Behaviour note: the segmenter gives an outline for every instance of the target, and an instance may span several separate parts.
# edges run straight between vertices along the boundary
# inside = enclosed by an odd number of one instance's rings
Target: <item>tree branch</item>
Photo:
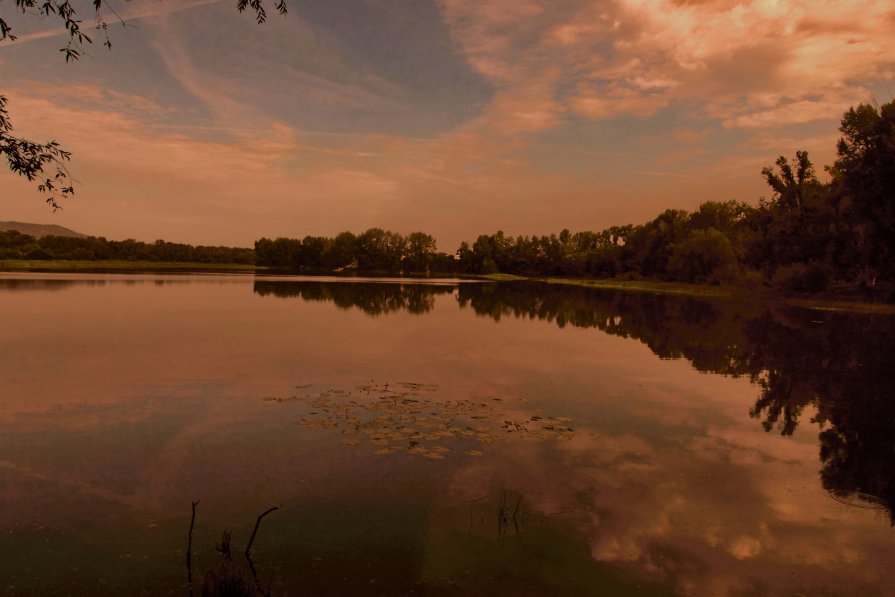
[[[43,144],[11,135],[13,128],[6,108],[8,101],[5,96],[0,95],[0,155],[5,157],[12,172],[24,177],[29,181],[37,181],[38,192],[50,194],[45,200],[54,210],[61,209],[60,200],[74,194],[74,188],[66,163],[70,161],[71,153],[61,148],[54,139]]]
[[[279,509],[282,506],[275,506],[270,508],[258,516],[254,529],[249,541],[245,550],[245,557],[250,560],[250,551],[257,532],[261,521],[265,516],[274,511]]]

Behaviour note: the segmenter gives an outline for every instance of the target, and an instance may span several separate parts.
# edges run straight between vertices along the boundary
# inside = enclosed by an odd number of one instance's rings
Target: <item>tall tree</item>
[[[832,170],[835,194],[849,206],[857,232],[863,260],[870,270],[868,283],[873,286],[878,273],[889,280],[895,279],[895,100],[881,106],[862,104],[846,112],[842,120],[840,130],[843,134],[837,145],[838,158]]]
[[[815,171],[806,151],[798,151],[791,165],[784,156],[779,156],[775,163],[778,169],[779,173],[771,167],[762,168],[762,173],[768,184],[775,192],[774,200],[785,208],[798,210],[802,214],[804,210],[805,195],[820,184],[816,176]]]
[[[433,260],[436,249],[436,240],[431,236],[422,232],[413,232],[407,238],[407,252],[405,260],[405,268],[410,271],[422,273],[428,272]]]

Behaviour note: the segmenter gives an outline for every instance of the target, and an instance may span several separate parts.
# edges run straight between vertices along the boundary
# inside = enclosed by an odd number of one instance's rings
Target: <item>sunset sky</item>
[[[705,200],[756,200],[767,192],[759,171],[778,157],[806,148],[818,167],[832,162],[841,112],[860,102],[893,100],[895,88],[895,5],[889,0],[607,0],[289,0],[289,16],[279,17],[268,0],[269,22],[260,26],[235,10],[235,0],[138,0],[113,4],[128,26],[111,25],[112,50],[95,43],[79,62],[66,64],[59,50],[67,40],[56,20],[17,13],[12,0],[0,0],[0,13],[20,39],[0,44],[0,93],[7,95],[15,133],[42,141],[53,137],[74,154],[70,170],[78,182],[75,196],[54,214],[31,185],[0,169],[0,220],[55,223],[101,237],[249,246],[259,237],[328,235],[378,226],[406,234],[420,229],[435,236],[441,250],[454,251],[459,242],[501,229],[512,235],[600,229],[616,224],[642,223],[667,208],[693,209]],[[88,31],[92,14],[88,2],[76,2]]]

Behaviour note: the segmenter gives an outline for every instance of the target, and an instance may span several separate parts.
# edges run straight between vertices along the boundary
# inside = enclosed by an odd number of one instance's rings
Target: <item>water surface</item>
[[[895,561],[895,398],[895,322],[891,316],[861,315],[520,283],[382,281],[218,276],[0,274],[0,592],[7,594],[187,594],[185,555],[191,501],[199,501],[193,542],[195,578],[217,562],[215,547],[223,529],[233,529],[234,554],[244,549],[257,515],[275,504],[283,507],[264,518],[252,551],[260,581],[278,594],[596,594],[695,595],[892,594],[886,572]]]

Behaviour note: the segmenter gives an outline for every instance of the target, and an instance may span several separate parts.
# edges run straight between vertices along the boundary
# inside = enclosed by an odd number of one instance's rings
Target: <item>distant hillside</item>
[[[0,221],[0,231],[6,231],[13,230],[38,238],[51,235],[56,236],[82,238],[89,236],[55,224],[40,224],[26,223],[11,221]]]

